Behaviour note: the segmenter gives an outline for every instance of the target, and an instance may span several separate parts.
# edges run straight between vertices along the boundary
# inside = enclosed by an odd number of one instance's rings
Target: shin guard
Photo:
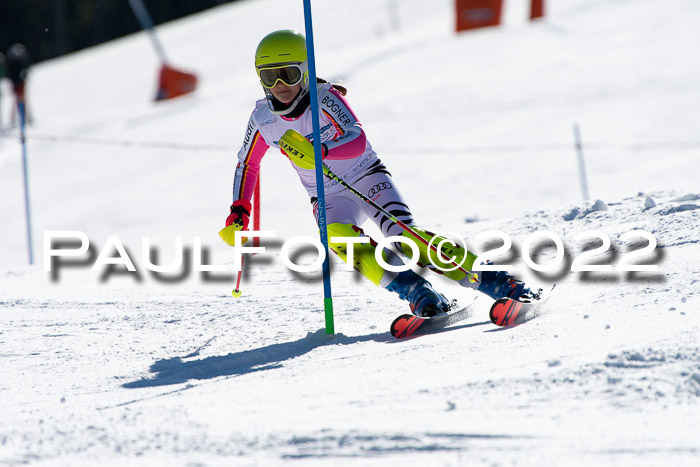
[[[375,257],[375,252],[378,244],[368,237],[370,243],[353,244],[353,267],[368,279],[378,286],[386,287],[396,276],[396,272],[386,271],[377,261]],[[332,237],[348,237],[357,238],[365,236],[363,230],[356,226],[351,224],[332,223],[328,225],[329,246],[343,261],[348,262],[348,243],[336,243],[332,242]],[[385,262],[392,265],[399,265],[404,264],[396,254],[385,249],[382,253]]]

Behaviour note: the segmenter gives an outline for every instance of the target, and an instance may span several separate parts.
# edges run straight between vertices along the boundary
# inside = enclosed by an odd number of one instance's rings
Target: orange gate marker
[[[484,27],[500,25],[502,12],[503,0],[456,0],[455,6],[456,8],[456,32]]]

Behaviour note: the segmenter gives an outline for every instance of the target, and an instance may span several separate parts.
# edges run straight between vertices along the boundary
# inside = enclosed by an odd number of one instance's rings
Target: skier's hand
[[[241,199],[234,201],[230,208],[230,213],[226,220],[226,227],[234,224],[240,225],[237,230],[247,230],[249,222],[249,218],[252,207],[250,201],[245,199]]]
[[[290,129],[285,132],[279,141],[280,148],[290,159],[295,165],[303,169],[307,169],[311,170],[315,169],[314,149],[313,144],[300,134],[294,130]],[[323,157],[325,157],[327,150],[322,149]]]
[[[232,246],[236,246],[235,239],[235,232],[248,229],[250,212],[252,207],[250,201],[243,199],[239,199],[232,204],[230,208],[230,213],[226,220],[226,227],[219,232],[220,237],[228,244]],[[242,242],[243,243],[247,242],[247,238],[243,237]]]

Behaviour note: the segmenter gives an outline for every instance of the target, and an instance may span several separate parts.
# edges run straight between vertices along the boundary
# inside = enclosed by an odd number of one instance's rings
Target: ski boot
[[[516,300],[523,298],[537,298],[537,294],[527,287],[523,281],[517,279],[505,271],[483,271],[479,273],[480,277],[480,284],[477,290],[496,300],[503,298],[508,298]]]
[[[419,317],[432,317],[437,315],[446,313],[450,308],[450,304],[445,297],[433,289],[432,285],[420,276],[411,270],[400,272],[395,278],[385,289],[397,293],[401,299],[409,301],[411,310],[413,314]]]

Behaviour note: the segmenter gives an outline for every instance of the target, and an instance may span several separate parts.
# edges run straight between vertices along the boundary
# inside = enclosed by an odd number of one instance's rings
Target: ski
[[[409,314],[404,314],[396,318],[392,323],[390,329],[392,337],[399,339],[426,334],[436,330],[444,328],[458,322],[469,318],[473,312],[471,307],[476,299],[476,297],[465,306],[453,305],[447,314],[429,318],[424,318]]]
[[[552,293],[556,285],[552,286],[549,292],[543,295],[540,291],[539,298],[535,299],[528,299],[521,301],[508,298],[502,298],[495,301],[490,308],[489,316],[491,321],[498,326],[507,327],[522,324],[535,318],[540,314],[541,310],[538,310],[538,306],[542,304]]]

